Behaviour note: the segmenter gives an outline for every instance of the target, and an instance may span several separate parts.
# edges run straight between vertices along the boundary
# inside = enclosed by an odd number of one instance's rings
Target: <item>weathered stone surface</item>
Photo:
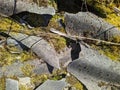
[[[71,48],[65,47],[65,49],[60,53],[58,57],[59,57],[60,63],[62,67],[67,67],[68,64],[72,61],[71,56]]]
[[[89,12],[80,12],[76,14],[74,14],[66,13],[65,15],[65,19],[66,29],[67,33],[71,35],[78,35],[90,37],[97,38],[105,40],[111,41],[113,40],[114,42],[114,37],[116,37],[120,36],[120,30],[112,25],[108,23],[101,18],[100,18],[93,14]]]
[[[80,59],[76,60],[75,60],[71,63],[69,65],[67,69],[67,70],[80,80],[87,88],[89,90],[94,90],[95,87],[96,89],[97,90],[103,90],[102,88],[104,85],[101,87],[97,86],[99,85],[99,83],[103,82],[108,84],[109,83],[113,84],[115,85],[120,84],[120,71],[119,66],[120,68],[120,62],[116,62],[111,60],[107,57],[90,48],[84,47],[86,46],[81,45],[82,51],[80,53]]]
[[[18,33],[14,34],[10,33],[10,36],[21,42],[23,44],[29,48],[31,48],[32,51],[38,55],[38,57],[42,58],[42,60],[43,60],[49,64],[50,65],[56,68],[60,68],[59,62],[59,58],[57,57],[57,53],[53,47],[51,47],[49,43],[42,38],[40,37],[33,36],[29,36],[24,34]]]
[[[36,4],[30,0],[25,1],[21,0],[0,0],[0,14],[5,16],[9,16],[13,15],[13,11],[14,9],[14,14],[20,13],[21,12],[26,11],[39,14],[47,14],[54,15],[55,13],[55,9],[54,8],[49,6],[50,7],[40,7]]]
[[[31,73],[38,75],[43,74],[47,74],[45,73],[49,74],[50,72],[48,68],[46,63],[42,63],[43,61],[38,60],[40,59],[34,59],[36,60],[31,60],[23,62],[19,62],[19,61],[12,64],[8,66],[0,67],[0,77],[2,77],[4,73],[5,76],[18,76],[19,77],[24,76],[24,74],[22,70],[22,66],[23,67],[27,65],[33,66],[33,70],[32,68]],[[27,67],[26,70],[27,72]]]
[[[65,79],[61,79],[63,80],[56,81],[52,80],[48,80],[44,83],[41,85],[36,89],[34,90],[63,90],[65,88],[66,84]]]
[[[11,79],[6,79],[6,90],[19,90],[19,86],[18,81]]]

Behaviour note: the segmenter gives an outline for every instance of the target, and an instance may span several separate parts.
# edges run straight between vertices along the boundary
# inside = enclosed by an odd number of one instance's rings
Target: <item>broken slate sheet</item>
[[[59,62],[59,58],[57,57],[57,53],[53,47],[51,46],[50,45],[47,41],[40,37],[33,36],[29,36],[25,34],[17,33],[10,33],[10,36],[16,40],[20,42],[29,48],[40,58],[46,62],[50,65],[56,68],[60,68]]]
[[[67,68],[68,72],[70,72],[72,74],[85,85],[88,90],[110,90],[108,89],[103,89],[105,86],[105,84],[102,84],[104,85],[100,87],[99,84],[102,83],[106,83],[106,86],[110,85],[108,84],[113,85],[120,86],[120,62],[115,61],[117,62],[111,60],[107,57],[101,54],[97,51],[93,49],[85,47],[84,45],[81,45],[82,52],[81,50],[80,54],[80,58],[76,60],[75,60],[69,64]]]

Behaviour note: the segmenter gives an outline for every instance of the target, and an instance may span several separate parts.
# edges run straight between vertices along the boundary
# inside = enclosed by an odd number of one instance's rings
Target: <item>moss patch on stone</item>
[[[37,86],[37,85],[41,84],[47,80],[49,75],[45,74],[41,74],[43,75],[32,75],[31,78],[31,82]]]
[[[24,75],[29,77],[33,75],[34,73],[33,72],[34,66],[29,64],[27,64],[22,67],[21,68],[22,71]]]
[[[30,52],[22,51],[24,52],[18,53],[11,53],[11,51],[3,47],[0,47],[0,66],[9,65],[16,61],[16,60],[20,60],[21,62],[35,58]],[[13,50],[16,50],[16,48],[14,47],[10,48]]]
[[[7,30],[5,31],[12,29],[10,30],[17,31],[18,31],[22,29],[23,28],[20,24],[9,18],[4,17],[0,16],[0,29],[5,30]]]
[[[77,89],[78,90],[85,90],[83,86],[80,82],[81,81],[78,81],[74,76],[71,76],[67,77],[67,82],[71,84],[69,85],[71,85]]]
[[[1,77],[0,80],[0,90],[5,90],[5,77]]]
[[[91,47],[97,50],[98,51],[100,51],[98,52],[107,56],[107,57],[114,61],[120,61],[120,47],[118,46],[104,45],[99,46],[93,45],[91,45]]]
[[[118,15],[114,12],[113,8],[116,7],[117,7],[117,3],[112,3],[114,2],[109,3],[105,2],[108,0],[104,1],[104,0],[99,1],[101,0],[88,0],[87,3],[88,5],[92,7],[93,8],[89,8],[94,10],[92,11],[99,16],[103,18],[108,22],[114,25],[115,26],[117,26],[120,30],[120,25],[119,20],[120,22],[120,16],[116,16]],[[118,7],[119,8],[120,10],[120,7]]]
[[[112,24],[120,29],[120,25],[119,20],[120,22],[120,16],[118,16],[114,13],[110,13],[112,14],[108,14],[107,17],[108,18],[105,18],[106,21]]]

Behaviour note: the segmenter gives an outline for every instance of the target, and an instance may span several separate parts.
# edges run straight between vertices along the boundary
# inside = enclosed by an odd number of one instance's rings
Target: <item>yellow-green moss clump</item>
[[[120,16],[118,16],[114,13],[110,13],[112,14],[108,14],[107,17],[108,18],[105,18],[106,21],[112,24],[120,29],[120,25],[119,20],[120,22]]]
[[[102,1],[98,0],[88,0],[87,3],[89,5],[93,8],[94,11],[93,12],[99,16],[102,17],[108,22],[114,25],[115,26],[117,26],[120,30],[120,25],[119,20],[120,22],[120,16],[116,16],[118,15],[114,12],[113,8],[115,7],[118,7],[120,10],[120,6],[119,8],[117,2],[116,4],[112,2],[111,3],[107,3],[107,0],[100,0]]]
[[[120,46],[108,45],[102,45],[101,47],[102,51],[101,52],[113,60],[115,60],[120,61]],[[120,43],[120,36],[114,36],[112,42],[119,43]]]
[[[69,85],[71,85],[77,89],[78,90],[84,90],[84,88],[82,84],[74,77],[73,76],[69,76],[68,78],[67,76],[67,82],[71,84]]]
[[[9,65],[13,63],[17,60],[22,61],[22,62],[28,60],[29,60],[34,58],[32,54],[28,52],[24,51],[20,53],[13,53],[9,50],[3,47],[0,47],[0,66]],[[17,48],[14,47],[12,48],[11,49],[15,48],[14,49],[14,50]]]
[[[22,67],[21,68],[22,71],[24,75],[29,77],[33,75],[34,73],[33,72],[34,66],[29,64],[27,64]]]
[[[19,89],[20,90],[33,90],[33,88],[28,87],[24,86],[20,86]]]
[[[43,75],[35,75],[31,76],[31,82],[37,86],[37,85],[41,84],[47,80],[49,75],[45,74],[41,74]]]
[[[91,47],[99,51],[99,53],[106,55],[106,56],[112,60],[116,61],[120,61],[120,47],[118,46],[104,45],[104,44],[100,46],[91,45]]]
[[[9,30],[10,28],[14,31],[18,31],[22,29],[22,26],[18,23],[9,18],[7,18],[0,16],[0,29],[5,30]]]
[[[119,16],[114,12],[113,7],[115,7],[115,5],[111,4],[113,5],[104,6],[106,5],[99,5],[100,10],[101,8],[101,14],[103,9],[104,13],[105,11],[106,17],[107,18],[104,18],[106,21],[119,28],[120,30],[120,25],[119,20],[120,22],[120,16]],[[97,8],[97,7],[96,6],[96,8]]]
[[[120,47],[116,46],[106,46],[102,47],[104,52],[103,53],[107,56],[113,60],[115,60],[120,61]]]
[[[60,69],[62,70],[57,70],[53,71],[52,76],[49,77],[50,80],[59,80],[66,77],[67,71],[64,69]]]
[[[60,38],[54,38],[50,40],[53,44],[56,50],[56,51],[60,52],[59,51],[64,49],[66,45],[66,40],[62,37],[58,37]]]
[[[5,90],[5,77],[1,77],[0,80],[0,90]]]

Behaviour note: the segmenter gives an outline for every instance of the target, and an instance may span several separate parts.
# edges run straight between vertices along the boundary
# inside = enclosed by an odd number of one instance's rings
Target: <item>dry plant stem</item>
[[[56,30],[52,28],[50,30],[51,32],[59,35],[65,37],[75,40],[86,40],[95,41],[97,45],[100,44],[105,44],[109,45],[120,46],[120,43],[116,43],[102,40],[98,39],[91,38],[79,36],[68,36],[68,35]]]
[[[99,45],[97,44],[105,44],[109,45],[120,46],[120,43],[116,43],[102,40],[98,39],[91,38],[79,36],[70,36],[66,34],[56,30],[52,28],[49,30],[53,33],[42,33],[44,32],[38,33],[40,34],[36,36],[48,37],[46,36],[48,36],[52,38],[53,38],[53,35],[55,39],[56,38],[60,36],[61,36],[72,39],[73,40],[82,40],[80,41],[84,40],[88,40],[97,42],[95,44]],[[54,33],[56,34],[51,34]],[[54,35],[57,34],[59,35]]]

